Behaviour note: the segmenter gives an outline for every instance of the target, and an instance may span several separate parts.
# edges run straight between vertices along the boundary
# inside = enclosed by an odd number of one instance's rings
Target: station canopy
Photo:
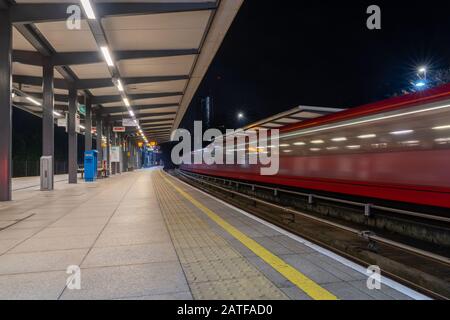
[[[79,92],[79,101],[82,105],[85,98],[90,99],[95,110],[111,121],[119,122],[134,113],[148,139],[163,142],[169,140],[171,131],[178,127],[196,91],[241,5],[244,0],[186,0],[144,1],[90,0],[95,18],[88,19],[87,11],[82,10],[82,19],[78,29],[70,24],[70,6],[75,5],[83,9],[81,2],[74,0],[59,1],[55,0],[15,0],[11,10],[11,18],[14,25],[13,36],[13,85],[16,91],[13,101],[15,106],[37,114],[41,114],[43,63],[50,61],[55,67],[55,111],[61,114],[67,110],[69,85],[75,85]],[[107,60],[108,52],[112,61]],[[121,85],[125,90],[119,91]]]

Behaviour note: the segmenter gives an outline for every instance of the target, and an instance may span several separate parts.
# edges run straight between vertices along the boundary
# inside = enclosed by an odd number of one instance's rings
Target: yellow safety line
[[[287,279],[312,298],[316,300],[338,300],[338,298],[293,267],[288,264],[265,248],[252,239],[218,216],[218,215],[195,199],[187,193],[182,190],[168,179],[159,170],[160,176],[184,197],[204,213],[226,231],[249,249]]]

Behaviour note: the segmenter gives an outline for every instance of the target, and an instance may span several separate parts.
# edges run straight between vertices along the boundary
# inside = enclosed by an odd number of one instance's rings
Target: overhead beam
[[[175,104],[155,104],[153,105],[146,105],[134,106],[133,109],[136,112],[146,110],[160,109],[161,108],[179,107],[179,105]],[[106,107],[101,110],[105,114],[110,114],[124,112],[124,113],[129,111],[126,107]],[[174,114],[177,112],[172,112],[174,113],[170,113],[170,114]]]
[[[213,10],[217,8],[217,4],[214,2],[170,3],[111,3],[104,2],[95,4],[95,8],[97,19],[110,16],[128,16],[167,13],[183,12],[209,10]],[[67,8],[71,5],[80,5],[75,0],[74,3],[24,3],[11,6],[11,21],[16,24],[25,24],[58,21],[65,21],[71,16],[67,12]]]
[[[42,86],[43,82],[43,78],[41,77],[30,76],[18,75],[13,75],[13,82],[16,83],[27,85],[38,86]],[[54,85],[55,89],[63,89],[67,90],[68,88],[67,82],[63,79],[56,79],[55,77],[54,81]]]
[[[156,93],[136,94],[128,95],[129,99],[134,100],[136,100],[158,98],[180,96],[184,94],[181,92],[174,92],[172,93]],[[95,104],[101,104],[119,102],[123,99],[121,95],[108,95],[106,96],[94,96],[92,99],[92,103]]]
[[[189,79],[189,76],[183,75],[175,76],[164,76],[142,77],[137,77],[123,78],[121,79],[124,85],[128,85],[150,83],[163,82],[181,80],[185,80]],[[104,78],[100,79],[89,79],[81,80],[77,81],[76,85],[78,89],[92,89],[110,87],[114,86],[113,82],[112,82],[111,78]]]
[[[111,52],[116,61],[124,60],[139,59],[151,58],[172,57],[188,55],[195,55],[199,53],[197,49],[176,49],[172,50],[148,50],[126,51],[119,51]],[[55,65],[71,65],[90,64],[104,62],[104,57],[98,52],[69,52],[65,53],[57,53],[52,56],[52,63]]]

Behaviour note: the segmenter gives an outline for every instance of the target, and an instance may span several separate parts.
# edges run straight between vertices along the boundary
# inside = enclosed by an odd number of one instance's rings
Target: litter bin
[[[92,151],[87,151],[85,152],[84,163],[84,177],[86,182],[93,182],[96,180],[97,176],[97,159],[98,151],[96,150],[90,150]]]

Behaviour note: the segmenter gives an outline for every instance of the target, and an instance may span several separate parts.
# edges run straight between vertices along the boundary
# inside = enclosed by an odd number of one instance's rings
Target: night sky
[[[190,129],[194,119],[199,119],[200,100],[209,94],[213,99],[213,114],[212,125],[216,127],[237,128],[300,105],[339,107],[348,108],[386,98],[406,87],[415,76],[415,71],[419,65],[427,64],[431,69],[450,68],[450,2],[433,0],[423,1],[392,0],[388,1],[353,1],[347,0],[319,1],[286,0],[282,1],[246,0],[192,102],[182,126]],[[39,159],[41,152],[41,119],[14,108],[13,159]],[[366,8],[372,4],[380,5],[382,12],[382,30],[371,31],[366,28]],[[58,128],[55,132],[55,160],[65,160],[67,156],[67,134]],[[241,122],[237,121],[237,112],[244,112],[245,118]],[[84,140],[80,136],[79,143],[81,149]]]
[[[450,68],[450,1],[401,1],[397,0],[383,1],[278,1],[246,0],[190,107],[191,111],[199,108],[201,98],[210,94],[214,101],[214,114],[213,123],[215,127],[236,128],[300,105],[339,107],[347,108],[387,98],[409,86],[409,81],[415,78],[417,67],[426,63],[431,69]],[[382,30],[370,31],[366,26],[368,5],[380,5],[382,13]],[[192,112],[183,121],[183,126],[190,129],[193,119]],[[247,116],[239,123],[236,116],[241,110]]]

